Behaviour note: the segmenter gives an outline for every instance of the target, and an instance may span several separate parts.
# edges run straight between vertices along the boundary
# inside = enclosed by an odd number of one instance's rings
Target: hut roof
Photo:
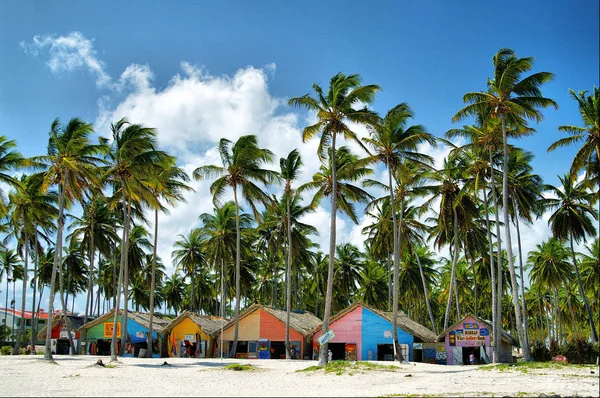
[[[128,310],[128,319],[131,319],[138,323],[145,328],[149,328],[149,313],[129,312]],[[88,329],[100,324],[114,317],[114,309],[86,324],[80,327],[79,330]],[[157,332],[157,333],[161,333],[164,327],[169,323],[169,319],[164,318],[156,313],[153,316],[153,330]],[[123,310],[119,308],[119,314],[123,315]]]
[[[290,327],[306,337],[310,335],[312,330],[322,321],[313,314],[307,311],[301,312],[291,311],[290,316]],[[240,314],[240,320],[254,312],[260,309],[271,315],[285,324],[287,314],[286,310],[276,309],[272,307],[259,304],[254,304]],[[224,329],[227,329],[235,324],[235,319],[232,319],[224,325]]]
[[[224,327],[227,322],[227,320],[219,317],[202,315],[189,311],[185,311],[176,318],[174,319],[163,328],[162,333],[166,333],[173,329],[180,323],[187,318],[188,318],[198,326],[202,330],[208,335],[213,336],[219,332],[222,326]]]
[[[401,311],[399,309],[398,313],[396,325],[424,342],[432,342],[436,341],[437,335],[432,331],[426,327],[412,320]],[[354,310],[359,307],[363,307],[392,323],[393,313],[379,310],[371,307],[361,302],[357,302],[349,306],[330,317],[330,325]],[[314,334],[322,329],[322,325],[319,325],[311,331]]]
[[[493,326],[491,322],[480,318],[472,314],[468,314],[453,325],[448,328],[437,337],[438,342],[444,341],[445,338],[449,331],[450,331],[462,323],[469,317],[475,319],[478,323],[486,325],[490,330],[493,330]],[[510,343],[514,346],[519,346],[518,340],[508,333],[502,329],[501,330],[502,338],[506,341]]]
[[[83,324],[84,316],[68,315],[67,314],[67,318],[71,325],[71,331],[78,331]],[[59,313],[61,314],[55,314],[52,320],[51,325],[52,330],[63,318],[65,314]],[[38,340],[43,340],[46,338],[47,328],[48,325],[46,325],[38,332],[37,337]]]

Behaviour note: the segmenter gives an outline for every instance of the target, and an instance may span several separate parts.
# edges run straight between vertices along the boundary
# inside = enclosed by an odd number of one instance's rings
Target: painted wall
[[[377,360],[377,344],[393,344],[393,337],[384,337],[384,331],[392,331],[392,323],[367,309],[359,306],[355,309],[340,319],[333,323],[329,328],[337,335],[330,341],[337,343],[357,343],[357,360],[368,360],[369,356],[369,351],[372,351],[372,358]],[[412,352],[412,345],[414,341],[414,337],[397,326],[399,343],[409,345],[409,360],[413,361]],[[315,343],[322,333],[318,331],[313,338],[313,343]]]
[[[243,318],[239,321],[238,328],[238,341],[255,341],[261,338],[260,335],[260,311],[254,311],[254,312]],[[234,337],[235,325],[231,326],[223,331],[223,341],[233,341]]]
[[[194,334],[199,334],[203,341],[212,339],[195,323],[188,318],[186,318],[171,330],[171,334],[173,334],[176,340],[185,340],[185,335]]]
[[[109,319],[93,327],[88,330],[88,339],[105,339],[108,338],[104,336],[104,323],[109,322],[109,323],[113,322],[113,316]],[[135,336],[136,332],[141,332],[145,333],[149,330],[132,319],[128,318],[127,326],[128,328],[128,333]],[[159,338],[157,333],[154,329],[153,334],[153,338]],[[122,323],[122,315],[119,315],[118,320]]]
[[[54,339],[59,339],[60,337],[61,327],[61,323],[59,322],[51,331],[51,338]],[[80,333],[81,332],[77,331],[75,333],[75,338],[78,339],[80,338]],[[65,331],[67,330],[65,329],[64,329]]]
[[[472,317],[468,317],[447,333],[445,339],[447,358],[447,364],[450,365],[456,364],[453,358],[453,347],[472,347],[481,346],[485,347],[485,352],[489,355],[490,362],[493,357],[492,330],[490,330],[486,324],[480,323]],[[508,351],[508,359],[506,355],[499,359],[501,362],[512,361],[512,347],[507,347],[507,344],[503,342],[504,352]]]
[[[329,342],[336,343],[355,343],[357,346],[357,360],[362,360],[362,339],[363,307],[358,307],[330,325],[329,329],[335,333],[335,337]],[[313,345],[317,342],[318,338],[322,335],[322,331],[318,331],[313,337]]]

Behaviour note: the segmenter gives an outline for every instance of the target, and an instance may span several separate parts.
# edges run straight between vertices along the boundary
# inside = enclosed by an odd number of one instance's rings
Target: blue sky
[[[597,0],[555,1],[508,1],[500,3],[484,1],[397,1],[357,2],[221,1],[217,2],[109,1],[0,2],[0,133],[16,140],[26,157],[45,153],[49,126],[56,116],[66,121],[75,115],[93,123],[105,135],[107,123],[123,115],[159,129],[159,142],[171,151],[179,155],[186,170],[217,160],[212,147],[222,135],[233,139],[247,133],[259,134],[260,141],[281,156],[300,143],[298,133],[311,117],[284,104],[289,98],[309,92],[313,81],[326,86],[330,77],[338,71],[362,74],[364,83],[378,83],[383,89],[373,106],[381,114],[400,102],[409,102],[416,115],[415,123],[423,124],[438,137],[454,126],[450,119],[461,106],[464,92],[482,90],[492,71],[492,55],[503,47],[513,48],[519,56],[534,56],[534,71],[552,71],[557,77],[543,88],[545,95],[559,102],[560,110],[544,110],[545,120],[536,126],[538,133],[515,144],[535,152],[534,169],[549,183],[557,184],[556,175],[567,171],[575,149],[564,149],[547,155],[546,148],[561,136],[556,126],[581,122],[568,90],[590,90],[599,84],[599,4]],[[168,259],[173,238],[194,226],[189,215],[211,210],[207,184],[194,182],[197,193],[164,221],[162,257]],[[318,166],[311,145],[303,147],[308,178]],[[349,241],[360,239],[359,230],[345,219],[340,227]],[[312,219],[316,225],[327,219],[328,208],[325,204]],[[548,234],[541,224],[535,243]],[[440,158],[445,152],[441,149],[428,152]],[[319,240],[325,242],[329,238],[323,233]]]

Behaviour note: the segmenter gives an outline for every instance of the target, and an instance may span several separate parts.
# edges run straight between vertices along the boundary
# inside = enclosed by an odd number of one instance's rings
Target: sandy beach
[[[315,365],[316,361],[257,360],[251,361],[208,359],[191,359],[167,358],[168,366],[161,366],[166,359],[123,358],[113,367],[100,367],[93,364],[100,358],[107,364],[107,357],[79,357],[55,356],[55,363],[45,362],[41,356],[1,356],[0,361],[0,396],[7,396],[154,396],[422,396],[599,396],[598,366],[573,366],[558,368],[528,369],[481,369],[476,366],[447,366],[412,363],[389,369],[364,370],[325,374],[323,370],[304,372],[296,371]],[[224,370],[224,366],[232,363],[250,363],[256,367],[250,371]],[[375,362],[389,367],[390,362]]]

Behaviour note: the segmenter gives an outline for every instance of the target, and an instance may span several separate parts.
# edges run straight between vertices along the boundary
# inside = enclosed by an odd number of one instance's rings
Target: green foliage
[[[564,355],[571,364],[595,364],[597,359],[600,354],[599,343],[592,343],[580,337],[574,340],[569,341],[558,348],[558,352],[560,355]]]
[[[12,351],[12,347],[8,346],[4,346],[0,348],[0,355],[10,355]]]
[[[254,365],[248,364],[243,364],[233,363],[235,364],[230,364],[225,366],[224,369],[228,370],[239,371],[251,371],[256,369]]]
[[[550,361],[552,357],[549,350],[544,343],[540,342],[541,341],[536,341],[531,348],[531,354],[534,361],[541,362]]]
[[[341,375],[346,372],[351,375],[357,372],[364,373],[364,371],[374,371],[378,370],[395,371],[399,369],[396,365],[383,365],[371,362],[361,361],[357,362],[339,361],[332,361],[323,366],[311,366],[307,368],[298,370],[295,372],[310,372],[324,370],[324,374],[331,373],[336,373],[336,375]]]

